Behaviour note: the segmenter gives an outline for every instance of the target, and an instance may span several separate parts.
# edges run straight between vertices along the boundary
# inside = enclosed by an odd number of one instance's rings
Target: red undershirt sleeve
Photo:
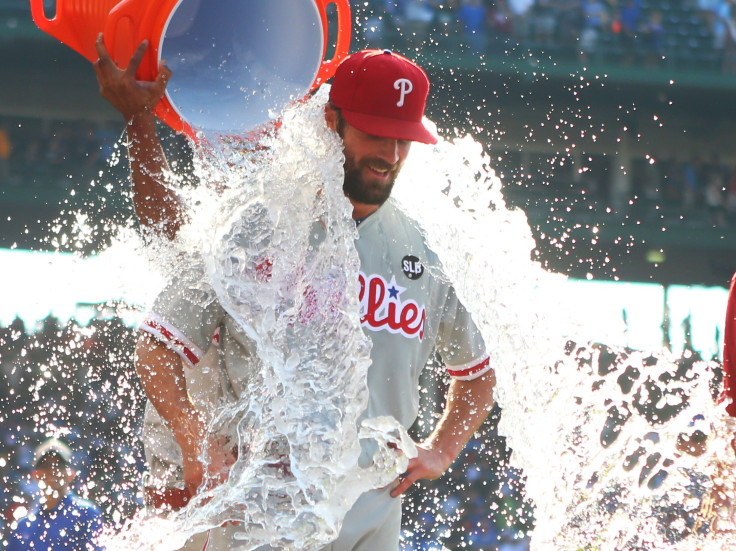
[[[726,409],[730,416],[736,417],[736,272],[731,281],[726,316],[724,334],[724,386],[726,396],[730,398],[731,402]]]

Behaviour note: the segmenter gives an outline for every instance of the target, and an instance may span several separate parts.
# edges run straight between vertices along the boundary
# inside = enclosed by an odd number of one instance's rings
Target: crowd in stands
[[[37,489],[31,476],[34,448],[49,436],[63,437],[74,450],[73,464],[78,473],[75,492],[99,505],[109,527],[119,527],[141,507],[140,478],[146,468],[140,441],[144,397],[132,365],[135,331],[115,317],[93,319],[85,326],[71,320],[63,324],[49,315],[33,333],[19,318],[0,331],[0,540],[33,502]],[[501,413],[498,407],[445,476],[436,481],[424,481],[414,486],[404,499],[403,551],[440,551],[444,548],[492,551],[528,551],[533,521],[532,505],[524,497],[522,473],[514,468],[509,449],[495,429]],[[440,404],[432,402],[424,406],[418,424],[411,429],[417,439],[429,429]],[[429,369],[424,383],[441,386],[447,383],[436,379],[440,370]],[[686,331],[685,349],[691,351],[689,363],[698,358]]]
[[[655,158],[650,155],[633,158],[627,173],[630,179],[629,187],[624,193],[624,206],[612,213],[618,217],[628,216],[631,221],[643,227],[662,229],[664,221],[668,227],[709,228],[723,229],[736,226],[736,165],[724,161],[716,155],[706,158],[695,155],[684,158],[670,154]],[[549,212],[549,199],[553,198],[565,207],[581,202],[586,206],[565,218],[571,221],[584,216],[601,219],[608,214],[614,203],[613,175],[618,169],[615,158],[609,155],[599,154],[586,155],[584,169],[571,161],[551,167],[547,156],[541,154],[525,159],[515,151],[498,160],[494,168],[504,182],[504,195],[509,204],[524,209],[531,219],[537,219]]]
[[[585,63],[605,60],[628,65],[635,63],[648,66],[688,67],[731,73],[736,71],[736,30],[732,0],[365,0],[351,3],[351,8],[357,13],[361,28],[355,37],[375,47],[415,46],[453,44],[460,38],[470,52],[483,53],[502,51],[511,42],[564,57],[580,57]],[[7,0],[0,8],[30,10],[28,2],[23,0]],[[51,10],[53,2],[45,2]]]
[[[510,44],[518,44],[533,51],[552,53],[558,58],[578,58],[585,63],[606,61],[628,65],[680,67],[730,73],[736,72],[736,14],[732,8],[732,0],[366,0],[350,3],[359,23],[354,35],[356,39],[378,48],[393,47],[404,51],[407,47],[452,48],[461,43],[467,51],[477,54],[507,51]],[[28,2],[21,0],[6,0],[0,9],[30,10]]]
[[[5,533],[16,519],[21,518],[33,500],[36,485],[31,476],[33,453],[36,446],[50,436],[62,437],[73,449],[79,494],[97,503],[104,512],[108,523],[118,523],[138,507],[139,473],[145,468],[138,440],[142,409],[141,390],[130,366],[133,344],[133,333],[117,319],[94,319],[84,327],[72,320],[63,325],[50,315],[36,332],[30,332],[19,318],[0,330],[0,528]]]
[[[516,43],[534,50],[553,54],[558,58],[578,58],[585,63],[604,61],[632,65],[680,67],[706,69],[731,73],[736,70],[736,28],[730,0],[368,0],[363,7],[356,7],[360,12],[362,38],[371,46],[378,47],[409,42],[409,46],[430,47],[451,44],[456,37],[473,53],[495,53],[508,50],[510,44]]]
[[[605,59],[624,64],[682,66],[731,73],[736,71],[736,30],[732,0],[366,0],[350,4],[358,16],[360,31],[356,37],[375,47],[397,47],[408,42],[411,46],[442,45],[444,40],[453,45],[459,37],[469,51],[479,53],[501,51],[493,47],[511,42],[564,57],[579,57],[586,63]],[[30,10],[28,2],[23,0],[7,0],[0,8]],[[53,2],[45,2],[51,10]]]
[[[634,186],[638,199],[638,205],[645,221],[651,220],[656,216],[658,208],[672,207],[673,217],[682,220],[689,225],[693,225],[697,220],[701,226],[724,228],[736,224],[736,166],[730,166],[716,157],[706,161],[698,157],[681,160],[670,157],[657,162],[642,161],[634,172]]]
[[[404,526],[402,551],[439,551],[443,549],[476,549],[486,551],[528,551],[530,542],[529,535],[533,527],[533,513],[530,502],[524,499],[522,474],[509,463],[510,453],[503,440],[492,429],[479,438],[473,439],[451,470],[441,479],[431,482],[424,482],[407,496],[404,502]]]
[[[74,465],[78,473],[75,489],[79,495],[96,503],[103,511],[108,526],[119,526],[142,506],[140,478],[146,467],[140,443],[140,433],[144,403],[143,394],[132,365],[135,331],[116,318],[94,319],[84,326],[72,320],[63,324],[49,315],[34,332],[19,319],[0,329],[0,536],[4,536],[16,520],[24,515],[37,490],[31,475],[34,448],[49,436],[62,437],[74,451]],[[518,551],[528,550],[528,538],[523,537],[531,523],[531,508],[523,499],[520,474],[508,464],[509,453],[491,421],[483,439],[474,441],[450,473],[438,481],[425,483],[408,495],[404,550],[409,551],[426,551],[438,549],[439,537],[447,548]]]
[[[97,124],[81,121],[51,124],[46,132],[40,129],[40,121],[0,118],[0,190],[22,190],[29,187],[64,188],[98,178],[102,170],[109,176],[110,168],[108,162],[120,137],[120,124]],[[654,159],[649,156],[633,160],[631,199],[641,224],[659,224],[663,215],[669,215],[673,220],[683,224],[721,228],[736,225],[736,166],[731,166],[717,158],[707,160],[696,157],[685,159],[666,157]],[[589,170],[577,178],[571,173],[572,163],[549,174],[541,172],[524,186],[518,205],[531,211],[533,207],[522,202],[538,191],[544,194],[552,193],[564,198],[570,189],[584,190],[588,197],[606,206],[610,204],[611,196],[610,181],[613,170],[608,159],[600,158],[607,165],[599,170]],[[518,156],[509,154],[504,162],[494,167],[507,183],[526,178],[529,169]],[[514,185],[507,188],[510,200],[514,202]],[[537,180],[551,182],[552,186],[537,186]]]
[[[34,185],[68,187],[70,174],[78,180],[86,181],[95,178],[104,168],[122,131],[119,124],[98,124],[87,121],[58,121],[52,122],[14,117],[0,117],[0,186],[30,186]]]
[[[663,222],[691,227],[714,228],[726,228],[736,226],[736,166],[729,165],[716,156],[706,160],[697,156],[682,159],[671,156],[655,159],[650,156],[633,160],[631,172],[630,210],[626,212],[635,214],[635,219],[644,226],[659,225]],[[606,204],[610,197],[610,185],[600,171],[598,174],[586,174],[576,186],[585,191],[590,198]]]

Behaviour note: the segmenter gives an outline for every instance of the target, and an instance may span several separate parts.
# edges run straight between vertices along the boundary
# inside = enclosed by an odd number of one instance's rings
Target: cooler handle
[[[92,62],[97,59],[94,42],[90,43],[85,39],[89,33],[85,27],[95,25],[94,21],[89,20],[89,13],[82,13],[79,18],[74,16],[78,9],[73,0],[56,0],[56,12],[53,18],[47,18],[44,8],[44,0],[31,0],[30,4],[33,21],[40,29],[76,51]]]
[[[145,34],[140,27],[150,6],[149,0],[123,0],[111,10],[105,24],[105,42],[107,47],[109,41],[109,51],[112,57],[119,67],[123,68],[127,67],[134,52]],[[153,80],[157,73],[157,66],[156,59],[158,44],[150,43],[136,73],[136,77],[141,80]]]
[[[327,40],[326,7],[330,4],[335,4],[337,11],[337,36],[335,50],[332,59],[327,60],[323,60],[312,88],[312,91],[333,76],[338,65],[347,56],[349,52],[351,33],[351,13],[349,0],[319,0],[321,12],[325,26],[324,30],[325,44],[325,52]]]
[[[64,0],[57,0],[57,11],[55,17],[52,19],[48,19],[45,14],[44,7],[44,0],[31,0],[30,2],[32,17],[37,26],[42,30],[60,40],[60,37],[56,34],[59,28],[59,14],[62,10]]]

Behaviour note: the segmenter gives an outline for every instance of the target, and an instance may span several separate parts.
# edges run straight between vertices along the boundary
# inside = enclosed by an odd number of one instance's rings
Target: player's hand
[[[207,462],[203,467],[207,476],[204,482],[203,490],[209,490],[225,482],[229,475],[230,469],[237,459],[237,447],[233,447],[225,436],[209,435],[206,439],[206,454],[205,458]]]
[[[449,454],[443,453],[439,450],[431,448],[424,444],[417,444],[417,457],[410,459],[407,470],[399,479],[399,483],[391,492],[391,497],[397,497],[410,488],[412,484],[421,479],[434,480],[440,477],[449,468],[455,457],[449,457]]]
[[[209,490],[226,481],[231,467],[237,459],[237,449],[230,445],[226,438],[207,433],[207,428],[200,415],[196,413],[182,416],[173,427],[174,433],[182,451],[183,459],[183,476],[187,488],[193,496],[199,491]],[[205,453],[206,464],[202,462],[203,450]]]
[[[135,74],[148,47],[148,41],[143,41],[135,51],[126,69],[120,69],[110,56],[104,45],[102,32],[97,37],[95,45],[99,58],[93,65],[100,88],[100,94],[112,104],[123,116],[128,123],[134,116],[144,113],[150,113],[163,96],[167,84],[172,74],[165,61],[161,61],[158,73],[154,81],[139,81],[135,79]]]
[[[199,414],[183,415],[175,421],[172,427],[174,434],[182,452],[183,460],[182,466],[185,485],[192,496],[196,494],[203,482],[205,470],[204,466],[200,460],[203,446],[206,440],[206,425]]]

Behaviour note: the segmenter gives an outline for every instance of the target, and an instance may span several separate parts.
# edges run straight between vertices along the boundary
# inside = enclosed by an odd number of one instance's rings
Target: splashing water
[[[523,211],[506,209],[501,185],[479,143],[465,137],[431,146],[415,144],[393,193],[403,209],[420,222],[464,304],[470,309],[485,338],[497,376],[496,398],[503,411],[499,428],[515,452],[511,462],[525,471],[527,492],[535,504],[536,527],[531,540],[534,549],[723,549],[736,542],[730,504],[735,496],[730,474],[736,465],[729,443],[733,429],[713,402],[716,365],[591,344],[591,336],[569,316],[565,307],[569,293],[564,276],[545,272],[530,256],[535,246]],[[238,445],[239,455],[227,482],[195,498],[188,507],[166,519],[138,517],[110,542],[109,549],[174,549],[189,535],[232,521],[242,522],[236,544],[250,550],[266,543],[285,549],[318,549],[336,537],[342,518],[361,492],[387,484],[403,471],[413,448],[403,428],[391,419],[363,420],[360,431],[356,428],[367,399],[366,375],[371,344],[360,328],[358,297],[358,258],[353,243],[357,233],[342,188],[342,155],[339,140],[325,128],[323,110],[325,87],[311,100],[286,112],[282,128],[266,140],[267,149],[244,153],[231,143],[199,159],[199,177],[223,185],[219,193],[205,187],[187,192],[193,221],[180,235],[175,254],[167,253],[168,268],[177,266],[177,254],[199,263],[224,308],[256,344],[259,367],[241,399],[216,409],[209,426],[212,436],[225,434]],[[361,439],[379,442],[372,466],[360,466]],[[401,457],[390,446],[399,446],[407,454]]]
[[[200,169],[211,179],[215,173],[226,190],[219,196],[191,199],[200,206],[193,225],[182,234],[181,249],[201,252],[200,261],[220,303],[255,344],[259,366],[240,399],[217,409],[210,425],[211,437],[225,435],[238,444],[239,454],[226,483],[196,497],[188,507],[168,520],[181,535],[193,534],[230,522],[242,523],[243,529],[235,532],[237,548],[252,549],[268,544],[280,549],[319,549],[336,538],[343,516],[363,492],[390,484],[406,467],[408,459],[416,454],[405,430],[392,418],[376,418],[357,423],[369,401],[366,376],[370,361],[370,342],[359,326],[358,256],[353,243],[357,235],[349,204],[342,191],[342,154],[339,140],[325,127],[324,92],[307,104],[286,113],[278,135],[267,140],[265,150],[239,157],[226,146],[215,159],[202,158]],[[153,545],[135,526],[113,543],[117,548],[140,542],[140,548],[173,549],[182,542],[161,541]],[[378,444],[370,466],[360,467],[361,440],[371,440]],[[163,520],[150,521],[159,527]]]
[[[724,410],[714,405],[713,390],[718,388],[717,364],[670,357],[667,353],[647,354],[592,344],[585,329],[569,318],[565,305],[571,296],[563,277],[545,272],[530,257],[534,244],[523,212],[506,210],[500,184],[479,144],[467,137],[433,148],[416,146],[396,186],[395,196],[422,223],[462,301],[468,306],[484,335],[497,376],[496,398],[502,409],[499,429],[515,452],[510,462],[524,470],[527,494],[535,503],[536,526],[531,538],[533,549],[590,550],[653,549],[725,549],[736,542],[733,520],[734,483],[730,474],[736,465],[730,443],[734,429]]]

